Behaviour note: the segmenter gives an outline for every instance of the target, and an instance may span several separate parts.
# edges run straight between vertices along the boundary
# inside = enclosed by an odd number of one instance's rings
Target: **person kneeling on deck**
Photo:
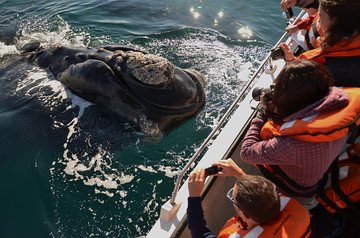
[[[238,178],[235,184],[226,195],[233,205],[237,215],[229,219],[219,233],[217,237],[221,238],[232,237],[243,237],[246,235],[253,237],[273,237],[282,238],[286,237],[293,238],[308,237],[310,233],[310,217],[308,211],[299,203],[294,199],[279,195],[276,190],[276,186],[266,178],[260,176],[246,175],[239,167],[234,166],[238,171],[233,175]],[[201,193],[204,185],[205,177],[205,171],[202,169],[191,173],[188,181],[189,193],[187,215],[188,213],[188,226],[191,232],[192,238],[210,238],[215,237],[207,227],[205,221],[201,204]],[[219,163],[235,164],[230,158],[224,162]],[[225,172],[226,166],[224,166],[224,171],[219,174],[223,176],[229,174]]]

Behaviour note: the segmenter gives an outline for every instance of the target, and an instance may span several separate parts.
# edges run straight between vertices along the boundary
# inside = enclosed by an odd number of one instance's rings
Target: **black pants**
[[[332,214],[327,211],[323,206],[319,204],[319,205],[314,208],[310,210],[311,218],[311,224],[312,232],[310,237],[313,238],[360,238],[360,226],[346,219],[341,215],[337,213]]]

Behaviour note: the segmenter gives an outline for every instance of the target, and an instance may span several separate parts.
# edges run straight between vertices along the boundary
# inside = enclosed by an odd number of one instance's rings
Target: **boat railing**
[[[268,62],[270,62],[270,68],[271,66],[271,51],[268,54],[252,77],[247,83],[241,91],[239,95],[233,102],[217,124],[210,133],[201,145],[195,152],[194,154],[179,174],[178,174],[174,189],[171,196],[170,203],[172,206],[176,205],[175,200],[180,187],[180,185],[185,174],[188,170],[193,162],[195,161],[208,145],[209,142],[220,129],[225,121],[229,118],[236,108],[239,102],[245,95],[247,91],[252,84],[254,80],[258,77],[259,73],[262,72],[267,65]],[[285,32],[274,46],[275,47],[279,46],[279,45],[289,33]],[[303,16],[305,12],[301,11],[294,21],[295,22]]]

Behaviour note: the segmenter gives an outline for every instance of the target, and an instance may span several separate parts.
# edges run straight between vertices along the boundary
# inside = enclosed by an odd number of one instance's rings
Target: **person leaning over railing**
[[[308,211],[299,203],[296,200],[289,197],[279,195],[274,184],[267,179],[261,176],[246,175],[231,159],[223,160],[213,164],[222,168],[222,171],[217,174],[217,176],[233,176],[237,178],[235,185],[229,190],[226,196],[233,205],[237,215],[229,219],[220,231],[217,237],[221,238],[234,237],[253,237],[276,238],[292,238],[309,237],[310,231],[310,217]],[[211,238],[216,237],[209,229],[204,218],[201,202],[201,194],[205,180],[205,173],[204,168],[191,173],[188,180],[189,195],[187,212],[188,218],[188,226],[193,238]]]
[[[360,7],[360,1],[356,0],[319,0],[319,16],[318,31],[320,35],[320,47],[309,51],[305,52],[296,58],[288,46],[285,43],[279,44],[285,54],[284,58],[286,62],[288,62],[299,59],[309,59],[325,65],[330,71],[334,79],[334,85],[337,86],[360,87]],[[285,7],[290,6],[297,1],[291,0],[284,0],[281,4]]]
[[[332,87],[333,83],[331,75],[325,67],[313,61],[307,60],[298,60],[286,65],[275,80],[272,91],[268,95],[264,95],[261,104],[264,113],[260,113],[252,122],[243,140],[240,155],[243,161],[253,164],[263,164],[268,167],[261,172],[289,195],[297,197],[310,209],[316,205],[314,196],[323,188],[326,182],[325,174],[332,163],[341,151],[346,142],[350,124],[358,121],[360,99],[359,95],[360,89],[356,88],[343,89]],[[268,170],[271,174],[265,174]]]
[[[263,95],[261,105],[263,113],[259,113],[257,117],[253,119],[241,145],[240,157],[245,162],[257,165],[265,176],[277,185],[280,190],[290,196],[294,197],[309,209],[314,208],[317,204],[315,197],[324,187],[327,181],[327,172],[330,166],[342,150],[347,140],[352,125],[359,125],[360,105],[360,88],[344,88],[332,87],[332,76],[324,66],[309,60],[299,60],[287,64],[275,80],[269,95]]]

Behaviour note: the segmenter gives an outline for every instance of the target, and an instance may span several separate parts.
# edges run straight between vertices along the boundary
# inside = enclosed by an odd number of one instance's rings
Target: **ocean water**
[[[282,34],[287,22],[282,18],[278,0],[223,0],[149,0],[145,1],[131,0],[57,0],[36,1],[26,0],[0,0],[0,238],[81,237],[137,237],[146,235],[158,216],[161,205],[170,197],[177,174],[211,131],[273,45]],[[206,103],[203,109],[195,116],[169,132],[159,136],[150,136],[145,132],[149,126],[145,121],[140,132],[127,123],[111,119],[104,110],[74,95],[50,74],[24,60],[16,48],[33,41],[40,41],[44,45],[60,44],[70,46],[88,46],[95,47],[105,44],[128,44],[165,57],[180,67],[197,69],[207,77]]]

